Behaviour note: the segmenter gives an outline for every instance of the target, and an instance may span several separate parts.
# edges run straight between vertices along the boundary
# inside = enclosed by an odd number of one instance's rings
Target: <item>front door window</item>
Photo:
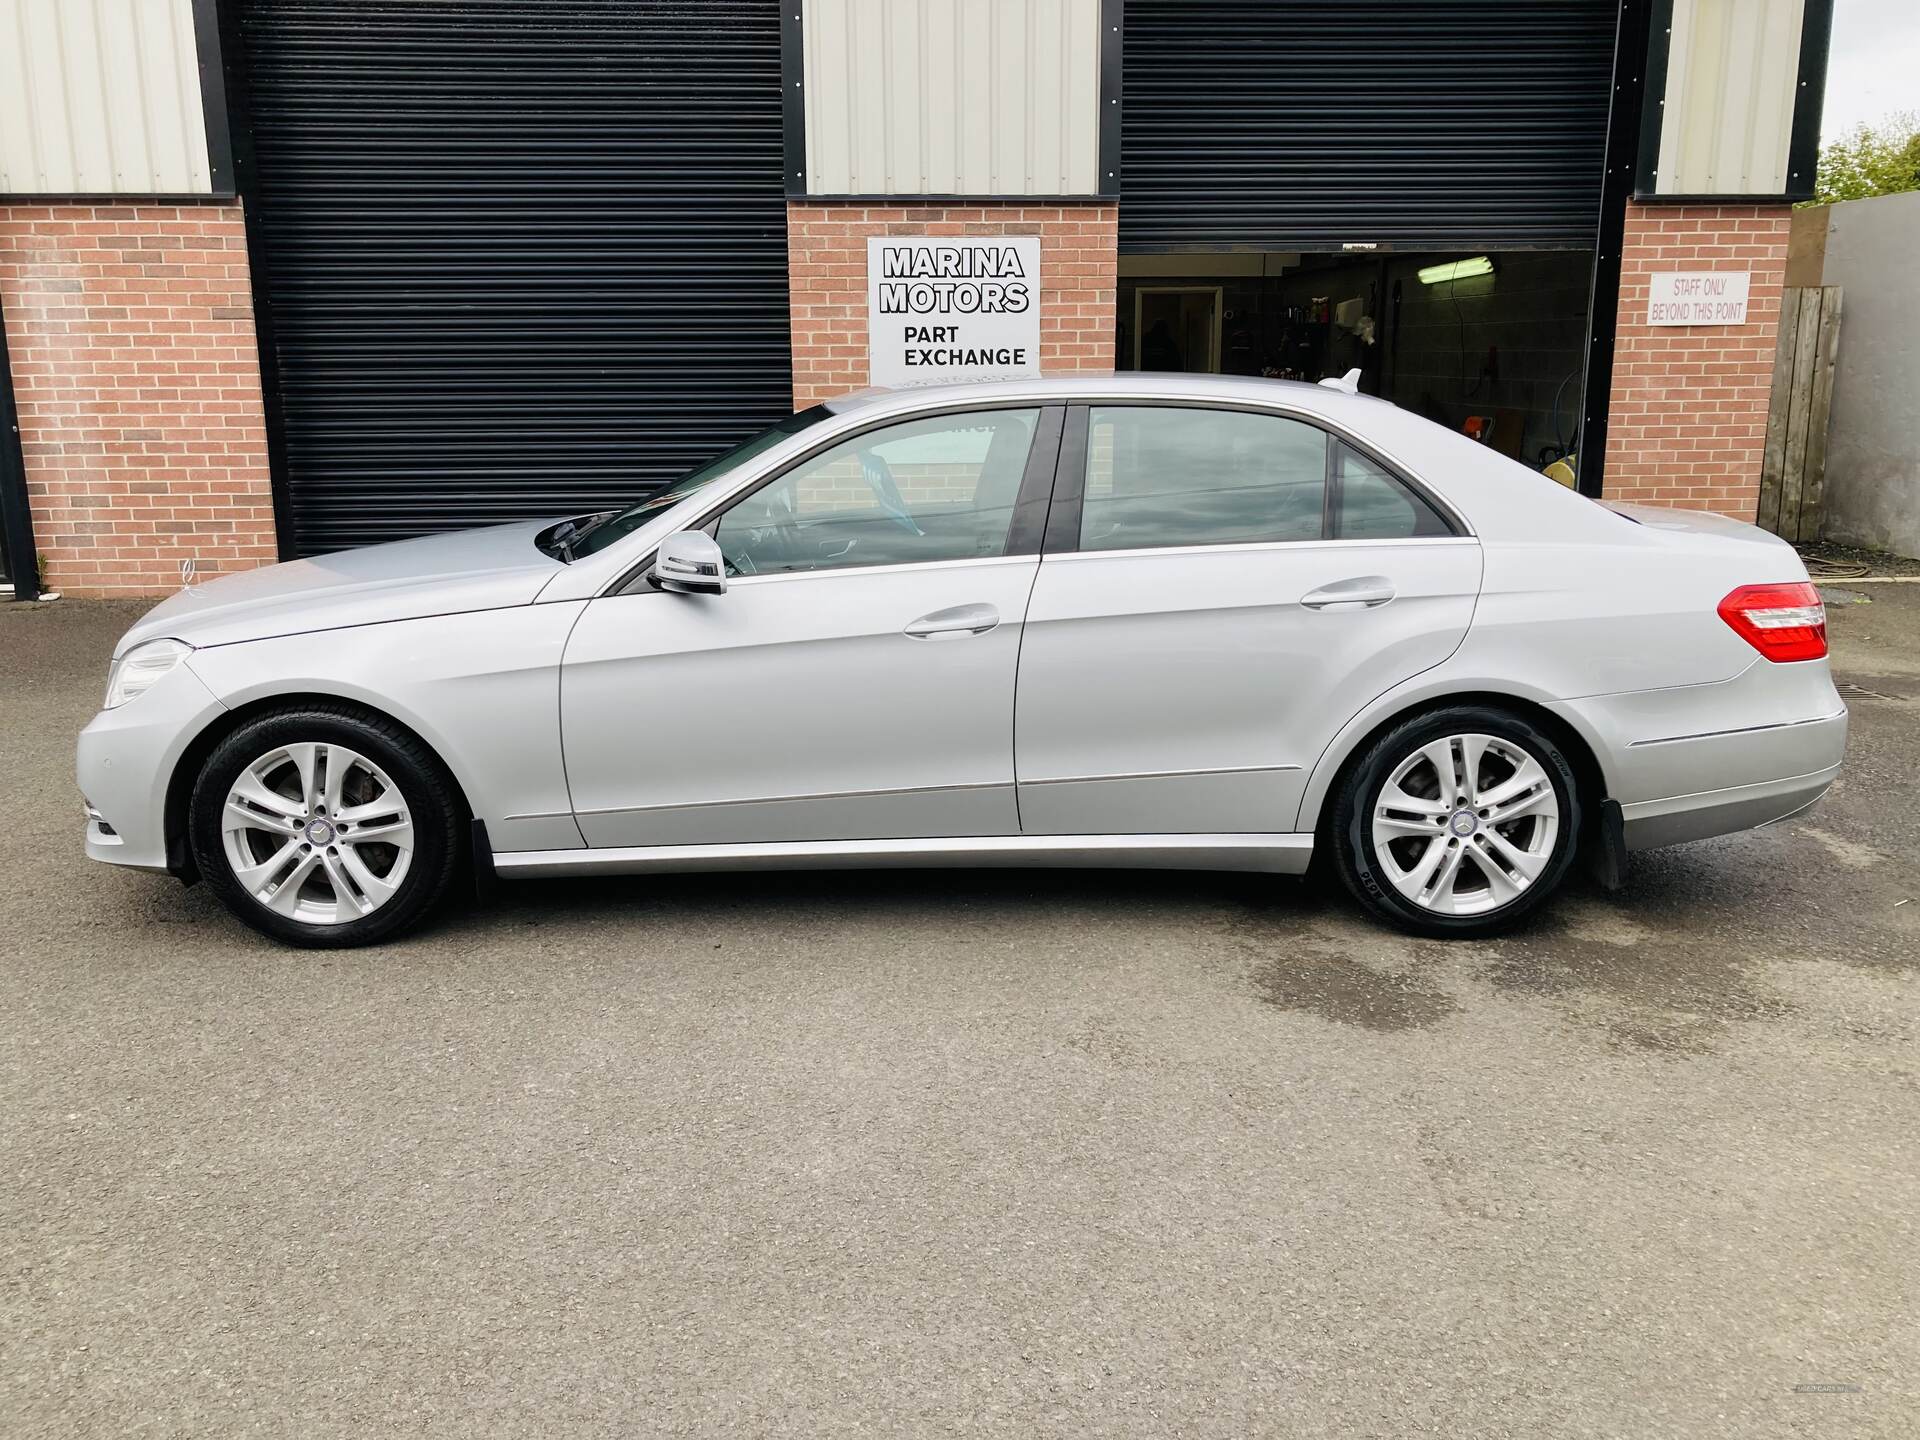
[[[869,431],[832,446],[737,502],[721,518],[715,533],[730,575],[747,576],[984,558],[1004,554],[1040,411],[1036,409],[998,409],[922,419]]]

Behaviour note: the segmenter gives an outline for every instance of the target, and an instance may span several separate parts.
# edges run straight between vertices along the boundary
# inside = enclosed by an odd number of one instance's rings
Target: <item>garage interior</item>
[[[1577,450],[1592,265],[1591,250],[1534,250],[1397,253],[1365,256],[1264,252],[1128,254],[1120,256],[1115,360],[1120,369],[1229,374],[1314,381],[1358,368],[1360,389],[1477,439],[1521,462],[1539,469]]]
[[[1120,367],[1320,379],[1360,369],[1360,388],[1478,439],[1538,469],[1579,447],[1578,422],[1595,409],[1586,394],[1597,239],[1620,8],[1614,0],[1323,0],[1275,6],[1270,0],[1127,0],[1115,359]],[[1610,325],[1611,288],[1600,302]]]

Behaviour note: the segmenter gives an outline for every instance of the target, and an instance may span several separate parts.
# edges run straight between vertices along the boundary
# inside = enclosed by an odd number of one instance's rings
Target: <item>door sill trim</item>
[[[499,878],[536,878],[549,876],[770,869],[933,867],[943,868],[1022,867],[1191,869],[1288,874],[1304,874],[1312,857],[1314,837],[1307,833],[1260,834],[1044,835],[670,845],[495,853],[494,866]]]

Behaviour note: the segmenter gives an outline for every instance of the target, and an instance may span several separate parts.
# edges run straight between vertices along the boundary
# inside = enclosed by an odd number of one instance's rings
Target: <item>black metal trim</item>
[[[1099,22],[1101,27],[1100,48],[1098,144],[1099,192],[1103,198],[1119,199],[1122,186],[1122,123],[1124,111],[1124,0],[1101,0]]]
[[[1003,193],[952,194],[897,191],[884,193],[804,193],[790,198],[823,203],[862,203],[912,209],[917,206],[1002,204],[1044,206],[1068,204],[1114,204],[1117,196],[1103,194]]]
[[[1755,193],[1709,193],[1687,194],[1649,193],[1636,188],[1632,197],[1637,203],[1648,206],[1661,206],[1767,204],[1776,206],[1789,203],[1794,198],[1779,192]]]
[[[0,314],[0,546],[4,547],[7,579],[12,583],[14,600],[36,601],[41,595],[41,586],[18,415],[14,396],[4,314]]]
[[[118,206],[152,205],[232,205],[238,197],[235,191],[227,189],[208,192],[180,193],[109,192],[65,192],[7,193],[4,198],[8,205],[42,204]]]
[[[1649,0],[1621,0],[1617,25],[1613,91],[1610,104],[1601,205],[1596,224],[1593,275],[1589,301],[1589,333],[1575,465],[1579,493],[1598,498],[1603,492],[1608,410],[1617,334],[1626,208],[1634,184],[1645,90]]]
[[[1324,242],[1290,243],[1277,239],[1271,245],[1227,245],[1200,243],[1123,242],[1118,248],[1120,255],[1221,255],[1277,253],[1336,257],[1355,262],[1401,254],[1486,252],[1490,254],[1513,253],[1559,253],[1582,252],[1592,248],[1590,240],[1538,241],[1517,242],[1495,238],[1462,240],[1446,239],[1383,242],[1334,248]]]
[[[192,21],[195,37],[199,83],[212,190],[230,197],[234,194],[234,165],[217,0],[192,0]]]
[[[806,94],[804,84],[804,0],[781,0],[781,73],[786,193],[790,199],[827,198],[808,196],[809,180],[806,139]]]
[[[1674,0],[1651,0],[1634,189],[1636,199],[1649,198],[1657,189],[1658,155],[1663,136],[1664,102],[1669,67]]]
[[[1788,181],[1784,198],[1790,201],[1809,200],[1815,197],[1819,154],[1819,144],[1831,35],[1834,0],[1805,0],[1805,4],[1792,125],[1788,151]]]
[[[218,13],[234,181],[241,207],[250,279],[277,554],[282,562],[296,558],[284,411],[264,239],[259,218],[258,166],[254,150],[249,86],[240,37],[237,0],[214,0]]]
[[[1085,479],[1088,457],[1090,404],[1072,404],[1068,408],[1055,472],[1042,555],[1077,552],[1079,546]]]
[[[1053,403],[1043,409],[1037,422],[1002,553],[1008,556],[1039,552],[1043,543],[1062,432],[1065,406]]]

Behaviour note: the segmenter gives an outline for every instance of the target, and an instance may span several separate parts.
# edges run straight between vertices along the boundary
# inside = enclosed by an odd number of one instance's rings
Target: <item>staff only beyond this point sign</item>
[[[982,238],[891,236],[868,238],[870,384],[889,387],[1039,377],[1040,243],[1038,236]]]
[[[1699,272],[1695,273],[1657,273],[1650,277],[1647,324],[1662,326],[1746,324],[1751,272]]]

